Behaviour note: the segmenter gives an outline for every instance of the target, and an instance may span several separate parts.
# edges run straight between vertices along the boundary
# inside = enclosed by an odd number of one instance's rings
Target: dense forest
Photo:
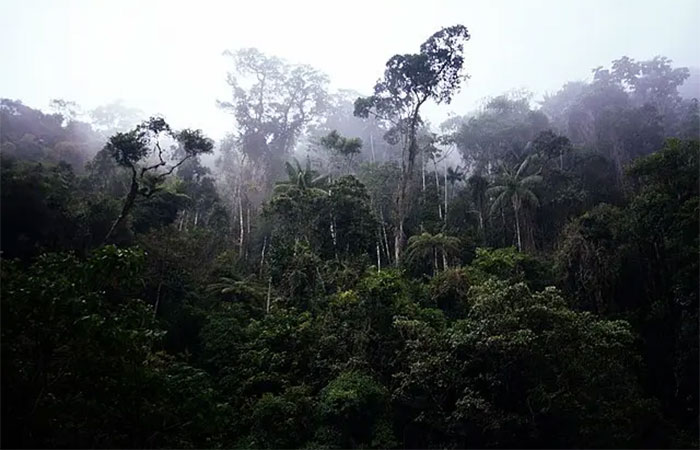
[[[226,52],[235,68],[226,78],[232,94],[218,105],[232,115],[232,132],[218,143],[196,129],[174,129],[164,116],[148,117],[120,102],[87,111],[69,100],[57,99],[46,112],[11,99],[0,99],[2,374],[2,447],[203,448],[698,448],[698,278],[700,117],[697,92],[686,89],[692,72],[661,56],[639,61],[625,56],[595,69],[587,81],[569,82],[539,102],[520,89],[486,99],[480,108],[436,125],[425,119],[425,104],[448,105],[459,89],[467,89],[469,31],[460,25],[440,29],[412,53],[391,56],[368,96],[348,90],[330,91],[328,77],[319,70],[247,48]]]

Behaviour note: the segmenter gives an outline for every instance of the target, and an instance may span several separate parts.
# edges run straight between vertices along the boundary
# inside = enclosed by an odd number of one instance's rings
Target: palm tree
[[[501,173],[494,183],[496,184],[487,190],[488,195],[494,197],[490,212],[492,214],[508,202],[510,202],[515,216],[518,250],[522,252],[522,245],[520,221],[520,213],[523,206],[529,206],[535,208],[539,206],[539,200],[533,190],[534,186],[542,182],[542,178],[539,174],[526,175],[529,166],[530,158],[528,157],[518,166],[517,170],[513,170],[502,164]]]
[[[446,176],[447,180],[453,188],[455,183],[463,180],[465,174],[462,172],[460,167],[456,167],[454,170],[452,167],[447,167],[447,172]]]
[[[328,187],[329,175],[319,175],[317,171],[313,170],[309,159],[307,158],[306,166],[303,169],[298,160],[294,159],[294,165],[289,162],[285,163],[289,179],[285,181],[278,182],[273,190],[276,195],[283,194],[288,194],[292,191],[299,193],[308,194],[312,197],[331,196],[331,191]],[[308,202],[303,201],[297,202],[298,216],[302,218],[301,223],[310,224],[310,216],[316,212],[312,210],[313,206]],[[335,218],[331,217],[329,228],[330,234],[335,247],[337,242],[335,222]],[[308,243],[308,226],[299,227],[297,233],[301,230],[307,230],[300,232]],[[298,241],[298,234],[295,238],[295,255]]]
[[[231,277],[225,277],[221,276],[216,282],[209,284],[206,288],[207,292],[228,301],[243,302],[253,306],[261,308],[263,295],[262,288],[256,283],[249,279],[244,280]],[[269,311],[269,302],[267,308]]]
[[[302,168],[298,160],[294,159],[294,165],[287,161],[285,164],[289,179],[286,181],[278,182],[274,189],[276,193],[284,193],[293,188],[297,188],[301,190],[309,190],[316,193],[323,194],[329,194],[324,188],[329,180],[327,175],[320,176],[317,171],[311,169],[310,161],[307,159],[306,167]]]
[[[439,270],[438,259],[438,255],[442,255],[443,266],[443,270],[448,268],[448,255],[452,256],[458,253],[460,240],[458,238],[440,233],[433,235],[426,232],[413,236],[408,240],[407,255],[408,261],[424,260],[432,257],[433,263],[433,270],[435,274]]]

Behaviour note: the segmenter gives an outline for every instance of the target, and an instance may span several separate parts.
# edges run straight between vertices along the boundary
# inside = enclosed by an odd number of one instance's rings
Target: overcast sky
[[[232,129],[231,116],[216,107],[216,99],[226,100],[231,96],[224,80],[231,61],[221,53],[226,49],[253,47],[297,63],[308,63],[330,75],[332,89],[347,88],[368,93],[379,76],[387,59],[397,53],[415,52],[427,37],[442,27],[460,23],[468,27],[473,39],[467,43],[467,70],[471,78],[450,106],[430,107],[428,115],[435,124],[451,113],[464,114],[478,105],[482,98],[516,88],[528,88],[539,99],[544,92],[554,92],[567,80],[589,79],[591,69],[624,55],[640,60],[662,55],[672,58],[676,66],[700,66],[700,0],[470,1],[327,1],[132,1],[0,0],[0,97],[19,99],[29,106],[45,108],[51,98],[70,99],[89,109],[118,99],[149,114],[162,113],[175,127],[199,127],[217,139]]]

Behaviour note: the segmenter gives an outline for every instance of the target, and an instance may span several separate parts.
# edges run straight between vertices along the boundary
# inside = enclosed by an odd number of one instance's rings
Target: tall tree
[[[464,44],[470,37],[466,27],[461,24],[439,30],[422,44],[419,53],[396,55],[387,61],[384,78],[376,83],[373,95],[363,98],[358,98],[355,103],[355,115],[362,117],[375,116],[393,123],[393,135],[398,137],[397,141],[402,141],[401,177],[396,197],[397,207],[395,234],[395,262],[398,264],[405,241],[404,225],[410,204],[408,196],[414,170],[415,158],[418,151],[417,132],[422,122],[420,109],[430,98],[437,103],[449,103],[466,75],[463,74],[464,56]]]
[[[455,237],[446,235],[442,233],[432,235],[428,233],[421,233],[423,234],[413,236],[409,239],[407,250],[408,259],[415,261],[431,258],[433,266],[433,274],[435,274],[441,269],[437,259],[442,258],[442,267],[444,271],[449,268],[448,260],[456,254],[459,250],[459,239]]]
[[[205,137],[201,130],[195,130],[185,129],[179,132],[173,131],[164,119],[159,117],[153,117],[128,132],[114,134],[107,143],[104,150],[111,155],[119,165],[129,169],[131,176],[130,188],[123,202],[121,212],[106,235],[104,241],[108,241],[117,227],[122,223],[132,209],[138,196],[149,197],[158,191],[168,176],[186,161],[203,153],[210,153],[213,149],[213,141]],[[180,145],[164,150],[165,138],[171,138]]]
[[[322,146],[345,160],[345,169],[349,174],[352,164],[353,158],[360,153],[363,144],[361,138],[348,138],[341,135],[335,129],[327,135],[321,138],[321,142]]]
[[[530,94],[526,92],[514,92],[498,96],[489,100],[483,110],[470,117],[462,119],[458,125],[451,124],[455,119],[448,120],[450,130],[447,139],[456,145],[466,162],[473,167],[476,172],[485,171],[488,175],[497,169],[497,161],[501,160],[510,164],[515,164],[520,161],[527,152],[528,144],[536,137],[538,133],[548,128],[548,119],[543,113],[530,107]],[[443,124],[444,129],[448,124]]]
[[[522,252],[521,223],[521,211],[524,206],[538,207],[539,201],[533,189],[535,185],[539,184],[542,180],[541,176],[536,174],[532,175],[527,175],[530,158],[526,158],[515,170],[509,168],[505,165],[502,166],[502,172],[496,180],[495,185],[488,189],[488,194],[494,197],[491,209],[492,214],[497,210],[510,202],[515,215],[516,231],[518,250]]]
[[[274,56],[268,56],[253,47],[232,52],[228,50],[225,55],[232,57],[235,65],[235,71],[228,74],[227,81],[233,92],[233,102],[219,102],[220,106],[232,112],[238,128],[236,139],[241,151],[251,160],[266,167],[268,174],[268,183],[273,182],[282,173],[285,160],[289,155],[306,125],[316,118],[325,105],[327,95],[326,88],[328,81],[327,76],[308,65],[290,64]]]

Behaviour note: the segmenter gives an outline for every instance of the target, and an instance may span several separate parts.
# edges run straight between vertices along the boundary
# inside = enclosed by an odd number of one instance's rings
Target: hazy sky
[[[528,88],[540,99],[542,93],[556,91],[565,81],[590,78],[590,69],[625,55],[641,60],[664,54],[678,65],[700,66],[700,0],[470,1],[328,1],[132,1],[0,0],[0,97],[19,99],[29,106],[45,108],[51,98],[70,99],[89,109],[118,99],[149,114],[161,113],[176,127],[198,127],[217,139],[232,128],[232,118],[216,106],[216,100],[231,96],[224,80],[231,61],[221,53],[226,49],[255,47],[293,62],[310,64],[330,75],[332,88],[347,88],[368,93],[383,70],[384,62],[395,53],[417,52],[419,44],[441,27],[461,23],[468,27],[473,39],[467,43],[467,69],[471,78],[450,106],[430,107],[428,114],[437,123],[451,113],[464,114],[478,105],[481,98],[515,88]]]

